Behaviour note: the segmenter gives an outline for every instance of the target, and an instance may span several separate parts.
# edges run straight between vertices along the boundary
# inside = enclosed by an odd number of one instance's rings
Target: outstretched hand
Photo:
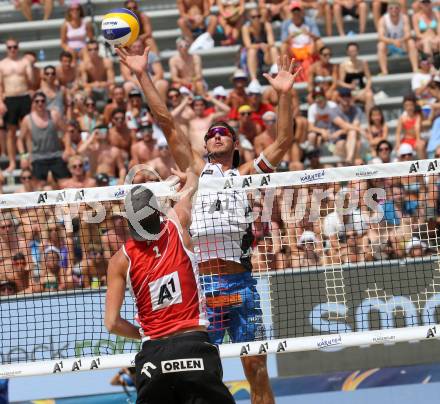
[[[148,59],[150,48],[146,47],[142,55],[131,55],[128,49],[123,47],[116,47],[115,50],[119,57],[120,63],[127,67],[133,73],[137,75],[147,71]]]
[[[264,76],[268,81],[273,88],[279,93],[288,93],[292,88],[294,84],[297,74],[302,70],[301,66],[297,64],[293,58],[289,62],[289,57],[286,55],[278,58],[277,62],[278,68],[278,73],[276,77],[272,78],[269,74],[265,73]]]

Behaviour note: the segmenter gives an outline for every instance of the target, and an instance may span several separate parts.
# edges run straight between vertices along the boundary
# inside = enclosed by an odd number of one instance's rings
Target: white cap
[[[228,94],[223,86],[218,86],[213,89],[213,96],[216,97],[218,96],[223,97],[227,97],[228,95]]]
[[[191,96],[194,94],[187,88],[188,87],[182,86],[179,88],[180,94],[185,95],[185,94]]]
[[[262,119],[265,120],[269,120],[276,119],[276,113],[272,111],[267,111],[262,115]]]
[[[419,238],[415,237],[413,237],[412,240],[408,241],[406,244],[406,253],[408,253],[414,248],[421,247],[422,249],[426,249],[427,247],[426,243],[422,242]]]
[[[300,237],[299,240],[299,244],[312,243],[316,242],[317,240],[314,232],[312,231],[304,231]]]
[[[245,71],[241,69],[236,69],[233,75],[233,79],[248,79],[248,77]]]
[[[250,84],[248,86],[246,90],[247,93],[250,94],[262,94],[263,90],[262,86],[260,84],[257,80],[252,80]]]
[[[279,71],[278,66],[277,64],[272,64],[269,71],[269,75],[273,75],[278,74]]]
[[[368,163],[369,164],[381,164],[383,163],[382,159],[379,158],[379,157],[375,157],[371,159]]]
[[[399,157],[403,155],[409,154],[414,155],[414,151],[413,147],[409,144],[407,143],[402,143],[400,147],[399,146],[398,155]]]

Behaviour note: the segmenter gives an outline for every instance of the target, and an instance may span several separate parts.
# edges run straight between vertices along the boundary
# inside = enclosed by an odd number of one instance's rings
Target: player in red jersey
[[[131,237],[109,262],[105,317],[105,325],[110,332],[127,338],[142,339],[142,348],[135,358],[136,375],[137,403],[166,404],[188,403],[213,404],[234,403],[234,399],[222,381],[222,367],[217,346],[210,344],[207,332],[208,322],[203,294],[198,281],[198,270],[188,231],[191,221],[191,200],[199,180],[193,172],[187,170],[187,181],[181,192],[182,197],[166,216],[161,213],[158,202],[152,191],[142,185],[135,186],[126,197],[125,206]],[[137,319],[141,329],[121,317],[120,311],[128,285],[138,310]]]

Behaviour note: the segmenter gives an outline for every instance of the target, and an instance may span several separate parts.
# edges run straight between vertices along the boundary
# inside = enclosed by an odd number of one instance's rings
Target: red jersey
[[[149,243],[130,239],[124,245],[123,250],[129,261],[129,268],[127,272],[127,281],[138,311],[136,318],[141,327],[144,340],[160,338],[185,329],[209,325],[207,317],[204,297],[199,284],[198,268],[195,255],[185,247],[177,226],[170,220],[165,220],[161,225],[165,230],[160,238]]]

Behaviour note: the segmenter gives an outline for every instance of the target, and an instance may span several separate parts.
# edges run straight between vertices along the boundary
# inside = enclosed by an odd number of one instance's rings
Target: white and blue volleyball
[[[107,43],[113,46],[119,47],[123,46],[127,47],[134,43],[139,34],[140,24],[136,14],[129,10],[124,8],[118,8],[112,10],[104,16],[101,26],[102,33],[104,38]]]

